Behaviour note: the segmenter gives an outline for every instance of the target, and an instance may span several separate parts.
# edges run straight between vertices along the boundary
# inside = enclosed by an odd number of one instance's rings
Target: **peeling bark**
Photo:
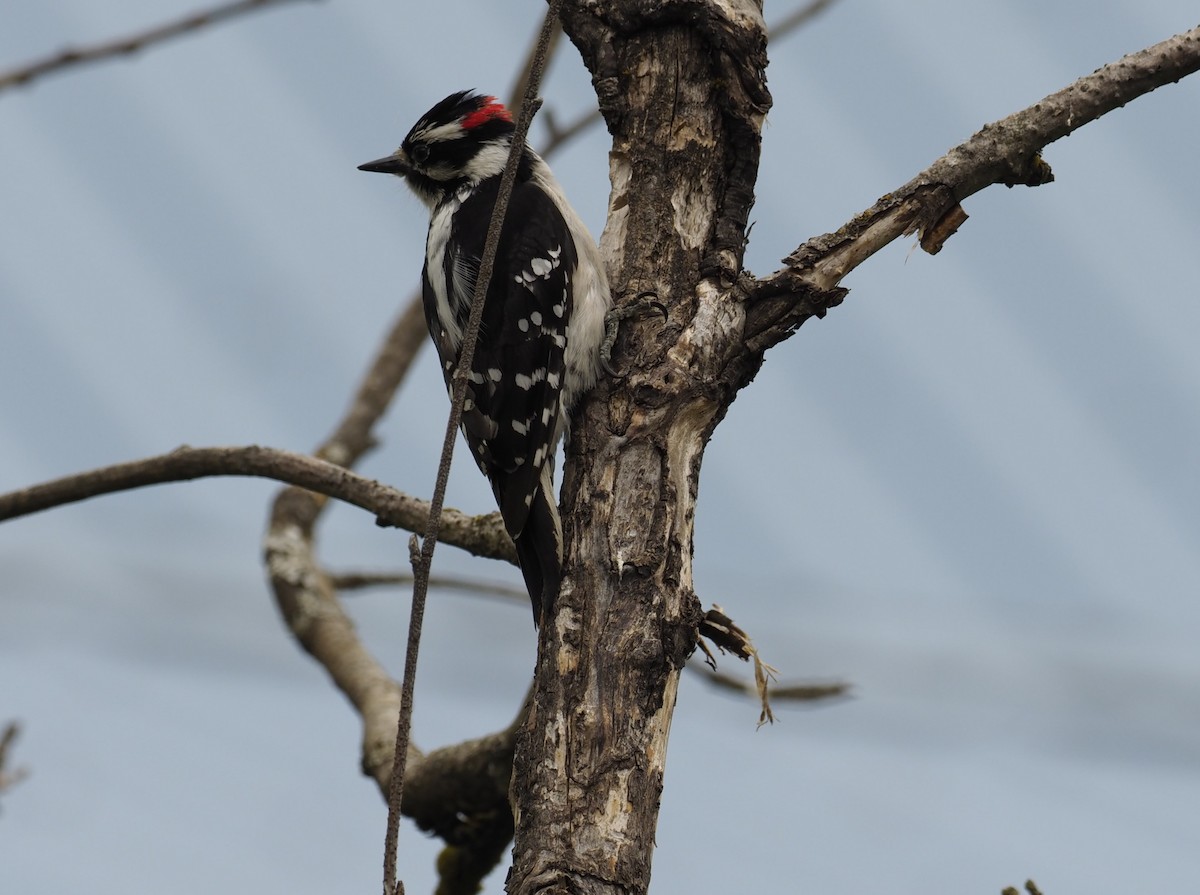
[[[613,140],[610,213],[602,244],[618,297],[652,291],[668,309],[668,321],[653,317],[629,324],[616,350],[625,378],[600,385],[577,417],[562,489],[567,571],[555,615],[542,629],[533,705],[517,745],[512,794],[518,822],[509,891],[640,892],[647,890],[670,725],[680,670],[695,647],[701,612],[692,587],[692,543],[699,470],[705,444],[737,391],[758,368],[741,347],[745,310],[737,288],[759,154],[759,130],[770,101],[765,86],[765,30],[758,6],[748,2],[625,3],[616,12],[594,2],[568,5],[563,24],[589,66]]]

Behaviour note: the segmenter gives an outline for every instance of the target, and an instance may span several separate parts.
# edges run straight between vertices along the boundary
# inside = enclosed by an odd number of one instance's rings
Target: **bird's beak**
[[[370,172],[387,173],[405,177],[412,169],[406,155],[401,149],[396,152],[389,156],[365,163],[358,166],[358,170]]]

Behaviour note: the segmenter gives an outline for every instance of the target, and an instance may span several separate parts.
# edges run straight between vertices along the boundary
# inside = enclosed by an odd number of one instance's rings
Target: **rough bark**
[[[565,524],[566,574],[556,613],[541,632],[534,702],[517,748],[512,792],[518,821],[509,891],[640,892],[647,890],[671,718],[680,669],[694,648],[701,611],[692,587],[693,522],[702,449],[736,392],[755,372],[741,348],[744,310],[736,289],[759,154],[759,130],[769,104],[765,83],[765,29],[756,4],[732,3],[623,3],[618,13],[599,3],[568,4],[564,26],[588,63],[612,137],[610,214],[602,242],[618,296],[653,291],[669,310],[668,322],[650,316],[634,324],[638,338],[619,341],[617,357],[626,377],[598,387],[577,418],[560,496]],[[633,356],[620,348],[636,343]]]

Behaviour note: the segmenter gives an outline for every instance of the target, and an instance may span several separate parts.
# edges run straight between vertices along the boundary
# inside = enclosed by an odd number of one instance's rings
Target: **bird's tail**
[[[522,529],[513,536],[519,563],[532,604],[535,625],[540,625],[541,621],[552,609],[561,584],[562,546],[562,526],[555,499],[551,471],[552,463],[547,463],[542,470],[538,487],[532,501]]]

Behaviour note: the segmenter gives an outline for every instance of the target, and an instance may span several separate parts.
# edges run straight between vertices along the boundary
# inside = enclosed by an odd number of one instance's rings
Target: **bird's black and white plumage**
[[[525,146],[501,235],[468,383],[461,428],[477,464],[490,481],[507,530],[513,538],[537,622],[552,605],[561,584],[562,533],[552,482],[555,449],[577,400],[597,381],[610,293],[597,247],[542,158]],[[431,211],[422,283],[426,317],[448,387],[456,367],[490,219],[515,128],[509,111],[493,97],[467,91],[450,95],[422,116],[393,155],[359,166],[363,170],[400,175]]]

